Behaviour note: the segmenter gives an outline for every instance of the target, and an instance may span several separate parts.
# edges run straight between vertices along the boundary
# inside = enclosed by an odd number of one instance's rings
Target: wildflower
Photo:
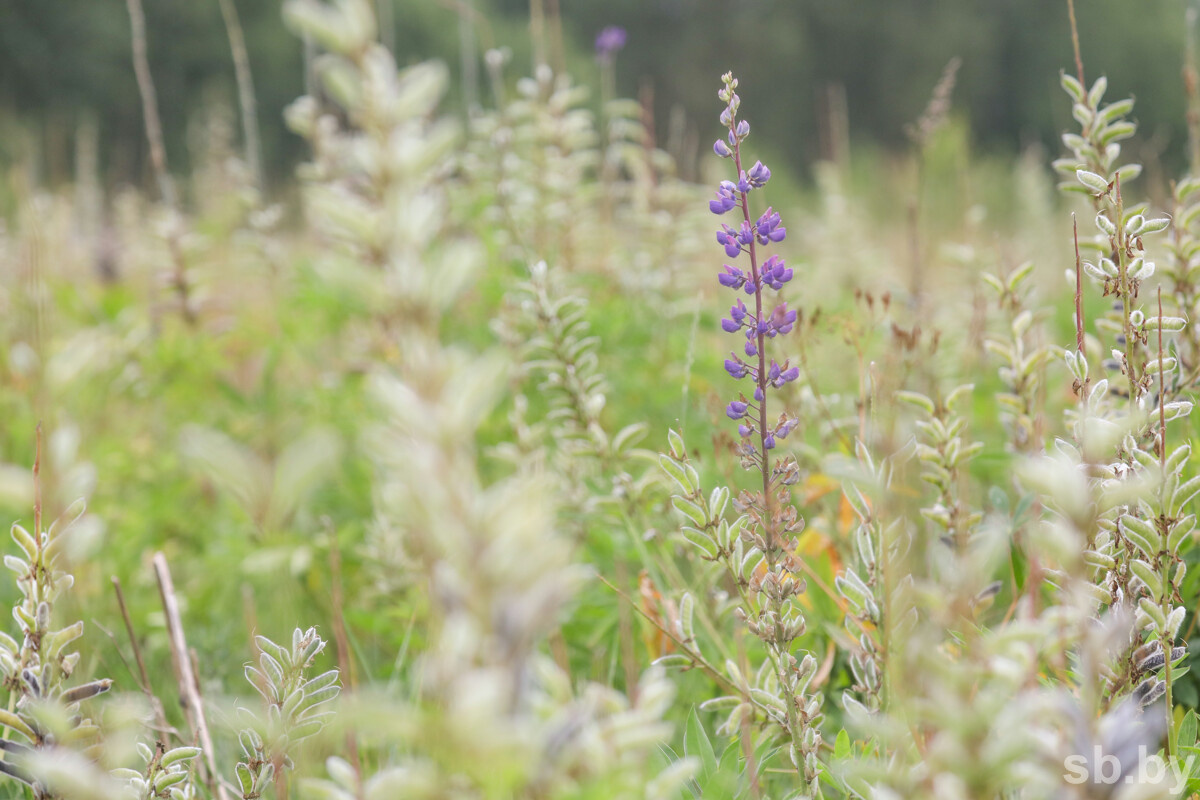
[[[772,242],[777,243],[783,240],[786,235],[786,228],[781,227],[781,216],[770,207],[761,215],[755,224],[755,229],[758,242],[764,246]]]
[[[737,420],[744,418],[748,409],[748,403],[741,401],[731,401],[727,407],[726,414],[730,419]]]
[[[722,139],[718,139],[714,142],[713,149],[715,154],[723,158],[728,158],[732,157],[733,153],[729,146]]]
[[[595,42],[595,50],[598,59],[606,62],[612,60],[613,56],[625,46],[628,34],[624,28],[617,26],[606,26],[597,36]]]
[[[717,232],[716,236],[718,242],[724,246],[727,255],[731,258],[735,258],[742,252],[742,245],[739,240],[738,233],[727,225],[723,225],[722,230]]]
[[[761,267],[762,283],[778,291],[793,277],[793,270],[786,267],[784,261],[777,255],[772,255]]]
[[[753,188],[762,188],[767,183],[771,176],[770,170],[760,161],[756,161],[754,165],[747,173],[750,183]]]
[[[735,356],[733,359],[726,359],[724,365],[727,372],[735,379],[740,379],[748,374],[748,367]]]
[[[729,265],[724,265],[725,272],[720,274],[718,277],[719,282],[724,286],[735,289],[740,288],[746,283],[746,276],[741,270]]]
[[[787,305],[784,301],[774,309],[768,321],[768,335],[772,336],[789,333],[792,330],[797,318],[797,311],[787,309]]]
[[[712,213],[719,215],[723,214],[734,208],[737,204],[737,200],[735,196],[736,187],[731,181],[722,181],[717,190],[717,199],[709,202],[709,206]]]
[[[772,360],[767,376],[767,383],[776,388],[779,388],[786,384],[795,380],[799,377],[799,369],[796,367],[787,368],[787,363],[782,368],[776,361]]]

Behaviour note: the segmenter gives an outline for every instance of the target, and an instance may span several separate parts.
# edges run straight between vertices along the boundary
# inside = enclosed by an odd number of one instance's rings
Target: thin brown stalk
[[[641,608],[624,592],[608,580],[602,575],[598,575],[599,580],[609,588],[629,606],[675,644],[718,684],[726,691],[732,694],[741,695],[742,691],[726,677],[715,667],[694,651],[692,647],[666,626],[662,624]]]
[[[242,119],[246,163],[256,188],[261,193],[264,189],[260,153],[260,140],[257,119],[257,106],[248,53],[239,17],[234,0],[218,0],[230,44]]]
[[[139,686],[147,698],[153,711],[160,731],[169,732],[174,730],[170,725],[166,717],[162,704],[153,691],[144,659],[127,606],[119,578],[113,575],[111,579],[113,585],[117,601],[138,670],[138,676]]]
[[[1075,304],[1076,339],[1078,354],[1085,357],[1085,324],[1083,307],[1082,270],[1082,264],[1079,247],[1076,215],[1072,212],[1074,249],[1075,253],[1075,273],[1076,283],[1074,300]],[[1086,396],[1090,374],[1079,388],[1077,393],[1081,398]]]
[[[204,753],[204,760],[200,766],[201,777],[210,791],[219,800],[229,800],[225,787],[219,780],[219,774],[216,767],[213,744],[206,718],[181,619],[178,602],[166,557],[162,552],[156,552],[152,561],[159,589],[171,647],[172,659],[178,682],[181,704],[190,727]]]
[[[623,667],[626,686],[626,691],[631,701],[635,703],[638,683],[638,666],[635,652],[632,619],[628,604],[621,604],[618,608],[618,637],[621,661]],[[616,566],[616,579],[620,585],[628,585],[628,567],[623,559],[618,559]]]
[[[176,193],[168,171],[160,119],[152,75],[148,64],[144,11],[140,0],[126,0],[131,23],[132,50],[135,73],[142,104],[145,129],[150,150],[151,163],[155,171],[163,201],[172,209],[177,209]]]
[[[1081,86],[1086,86],[1080,48],[1079,38],[1074,4],[1074,0],[1067,0],[1070,29],[1075,62],[1078,80]]]
[[[167,166],[165,147],[153,80],[148,63],[144,16],[141,0],[126,0],[131,22],[132,51],[135,73],[142,104],[145,128],[150,151],[150,156],[162,199],[175,218],[179,213],[180,208],[176,191]],[[167,235],[167,241],[173,264],[172,283],[179,295],[182,314],[189,325],[197,321],[191,308],[189,286],[187,280],[185,259],[178,229],[179,220],[172,217]]]

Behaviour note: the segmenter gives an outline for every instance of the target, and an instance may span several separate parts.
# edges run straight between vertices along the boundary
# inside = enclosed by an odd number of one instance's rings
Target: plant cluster
[[[1154,798],[1199,791],[1197,682],[1188,665],[1199,585],[1192,408],[1200,361],[1197,333],[1200,182],[1187,176],[1171,184],[1168,215],[1133,197],[1140,166],[1124,163],[1133,101],[1105,102],[1106,79],[1061,78],[1077,124],[1056,167],[1079,221],[1075,229],[1027,155],[1016,177],[997,177],[994,163],[960,166],[955,191],[981,197],[947,217],[939,192],[964,143],[952,91],[961,61],[951,61],[911,134],[914,150],[896,169],[852,169],[846,151],[818,169],[820,198],[799,198],[749,150],[751,128],[732,72],[718,86],[720,135],[703,165],[727,169],[711,194],[684,179],[685,134],[656,141],[651,98],[620,99],[616,60],[631,33],[609,26],[595,40],[598,98],[535,49],[529,77],[512,80],[505,49],[475,53],[491,75],[491,108],[468,99],[466,125],[441,109],[452,72],[437,63],[407,63],[390,50],[371,0],[288,0],[283,16],[311,55],[310,86],[285,115],[312,153],[300,172],[303,224],[265,203],[233,145],[231,114],[203,110],[194,176],[177,190],[164,165],[159,204],[128,192],[103,210],[94,173],[75,199],[28,192],[12,229],[0,227],[0,414],[0,502],[35,508],[32,527],[12,527],[13,630],[0,636],[0,797],[290,800],[678,798]],[[31,457],[18,431],[44,413],[53,432]],[[118,627],[105,620],[107,574],[116,572]],[[118,241],[94,248],[71,237],[77,212],[88,234]],[[667,430],[665,453],[638,449],[645,431]],[[913,198],[897,212],[870,203],[872,196]],[[179,703],[158,700],[172,676]],[[279,643],[259,630],[293,630]]]

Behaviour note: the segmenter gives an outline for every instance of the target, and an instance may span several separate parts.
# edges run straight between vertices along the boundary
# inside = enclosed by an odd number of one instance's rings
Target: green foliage
[[[210,110],[196,127],[186,204],[172,214],[135,194],[49,193],[13,173],[11,221],[0,229],[0,505],[14,516],[37,512],[12,528],[13,635],[0,634],[2,797],[72,798],[650,798],[1072,797],[1065,760],[1082,752],[1127,755],[1137,743],[1158,751],[1197,790],[1197,677],[1191,673],[1200,554],[1192,545],[1200,481],[1191,462],[1198,360],[1198,182],[1191,177],[1146,192],[1169,201],[1169,217],[1134,199],[1132,101],[1104,102],[1108,82],[1061,77],[1076,123],[1058,167],[1070,196],[1057,200],[1040,156],[976,158],[971,124],[1000,117],[991,134],[1053,113],[1037,92],[995,94],[1014,77],[984,67],[1026,53],[1029,70],[1066,52],[1048,6],[1025,3],[984,11],[990,30],[941,1],[893,23],[922,28],[929,48],[900,47],[861,8],[749,7],[715,34],[707,18],[664,23],[668,4],[613,3],[602,12],[630,22],[632,43],[660,21],[655,46],[683,72],[717,50],[771,58],[771,75],[742,68],[746,107],[768,106],[754,126],[790,143],[809,111],[780,99],[780,86],[842,75],[867,126],[898,130],[924,106],[952,30],[974,43],[977,56],[946,72],[905,157],[863,149],[819,167],[816,188],[786,197],[799,320],[782,345],[801,373],[779,396],[802,424],[778,449],[782,538],[768,541],[725,429],[708,189],[689,182],[689,147],[669,145],[605,67],[599,92],[544,63],[514,80],[500,24],[483,59],[493,90],[462,122],[454,108],[455,71],[413,55],[457,47],[452,10],[426,2],[397,24],[397,57],[368,0],[291,0],[283,13],[297,40],[279,48],[297,63],[302,38],[320,43],[311,93],[288,106],[287,123],[309,149],[294,198],[266,207],[237,162],[229,113]],[[1119,67],[1132,46],[1109,47],[1116,12],[1103,31],[1084,26],[1084,45]],[[179,590],[157,589],[146,566],[154,550],[175,564]],[[30,10],[4,32],[77,24]],[[1162,27],[1153,10],[1127,17],[1131,43]],[[201,35],[177,54],[187,64],[225,50]],[[277,22],[246,11],[252,54]],[[279,117],[274,92],[300,92],[301,76],[291,67],[261,109]],[[565,21],[583,39],[601,12],[590,7]],[[186,626],[195,680],[185,680],[176,635]],[[875,49],[843,52],[845,30],[874,37]],[[663,454],[638,448],[646,431],[668,432]],[[687,95],[686,76],[671,76],[658,98]],[[129,619],[111,599],[109,575],[120,577]],[[1068,235],[1069,209],[1079,216],[1079,265]],[[861,112],[858,99],[887,89],[894,97]],[[40,419],[48,432],[39,458],[33,431]],[[282,645],[258,632],[295,629]],[[649,63],[632,44],[620,63]],[[498,20],[518,10],[479,3]],[[166,23],[150,8],[152,40]],[[1166,796],[1147,782],[1138,797]]]

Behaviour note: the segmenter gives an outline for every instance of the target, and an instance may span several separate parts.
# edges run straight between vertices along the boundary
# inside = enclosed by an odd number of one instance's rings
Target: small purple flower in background
[[[769,206],[756,220],[751,216],[749,195],[766,186],[771,177],[771,170],[758,160],[747,170],[743,169],[741,145],[750,134],[749,122],[736,118],[741,100],[735,92],[738,81],[726,73],[719,97],[726,104],[720,118],[728,133],[712,145],[715,155],[734,160],[736,181],[722,180],[709,207],[714,214],[723,215],[737,208],[743,218],[739,227],[723,223],[715,238],[730,259],[745,253],[749,256],[749,271],[726,264],[717,277],[722,286],[755,297],[752,310],[739,299],[721,325],[725,332],[733,334],[745,330],[744,351],[749,364],[733,353],[725,362],[726,371],[736,379],[751,377],[755,383],[754,398],[750,403],[743,397],[729,403],[726,415],[740,422],[738,429],[742,442],[739,449],[746,465],[760,467],[764,476],[764,492],[769,488],[771,469],[767,452],[796,428],[798,422],[784,413],[773,427],[767,424],[767,390],[780,388],[799,378],[799,368],[766,357],[765,340],[791,333],[797,321],[797,311],[787,309],[787,302],[780,302],[769,312],[765,311],[764,290],[780,291],[794,276],[779,255],[771,255],[760,262],[759,248],[778,243],[786,239],[786,231],[779,213]]]
[[[606,26],[597,36],[595,42],[595,49],[598,60],[606,62],[612,60],[613,56],[625,46],[627,39],[627,33],[624,28],[617,26]]]

